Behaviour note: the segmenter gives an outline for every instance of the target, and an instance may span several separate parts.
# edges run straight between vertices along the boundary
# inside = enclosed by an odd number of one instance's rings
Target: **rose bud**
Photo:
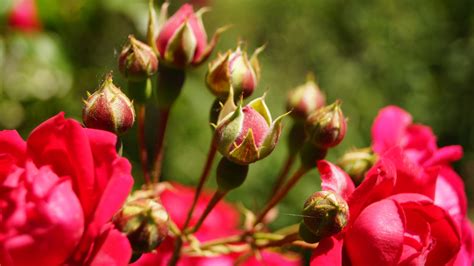
[[[137,40],[131,35],[128,38],[128,42],[123,48],[121,52],[118,60],[119,66],[120,71],[126,79],[133,81],[139,81],[143,80],[156,73],[158,69],[158,60],[156,56],[151,47],[142,42]]]
[[[117,87],[113,83],[111,72],[106,78],[97,91],[88,96],[88,100],[84,100],[83,114],[82,112],[84,125],[89,128],[101,129],[104,130],[119,134],[123,133],[132,127],[135,119],[135,114],[133,104],[125,94]]]
[[[335,192],[331,191],[317,191],[307,199],[304,205],[303,214],[303,222],[306,227],[315,237],[315,239],[320,239],[334,235],[340,232],[347,224],[349,217],[349,208],[345,200]]]
[[[309,73],[306,83],[297,87],[289,92],[287,98],[287,109],[288,111],[292,110],[291,116],[296,119],[304,121],[312,113],[325,105],[325,97],[323,93],[315,82],[313,76]]]
[[[190,65],[195,66],[199,65],[209,57],[217,42],[220,35],[226,28],[221,28],[216,31],[208,44],[207,39],[207,35],[202,22],[202,16],[208,9],[202,8],[195,13],[191,5],[185,3],[179,10],[162,25],[156,40],[156,45],[160,56],[160,60],[166,64],[178,68],[183,68]],[[161,15],[166,16],[167,3],[165,2],[162,7]],[[165,20],[162,16],[159,20]]]
[[[35,0],[19,0],[17,1],[13,1],[13,7],[9,14],[8,25],[13,28],[26,32],[33,32],[41,30],[41,23],[38,16],[37,8]]]
[[[351,178],[356,185],[359,185],[363,180],[366,172],[376,163],[377,157],[371,148],[365,148],[363,149],[356,149],[346,152],[339,161],[338,164]]]
[[[338,99],[336,102],[328,106],[319,109],[312,113],[305,122],[305,132],[311,143],[318,147],[327,148],[333,147],[339,144],[343,139],[346,133],[346,120],[340,107],[341,103]]]
[[[217,59],[210,63],[208,71],[206,75],[206,83],[211,92],[217,97],[222,98],[226,98],[229,93],[230,87],[234,88],[234,93],[238,96],[242,95],[244,99],[248,97],[252,94],[256,87],[259,79],[260,73],[259,74],[258,54],[262,51],[264,47],[261,47],[255,50],[249,61],[246,51],[242,51],[239,45],[235,51],[229,51],[224,55],[219,54]]]
[[[233,94],[231,89],[228,99],[221,112],[215,132],[215,139],[217,147],[221,154],[234,163],[245,165],[249,164],[266,157],[272,152],[278,141],[282,129],[281,119],[289,113],[280,116],[272,122],[271,115],[264,101],[264,97],[257,98],[244,107],[240,104],[236,108],[233,102]]]
[[[137,191],[130,197],[120,211],[114,216],[113,221],[117,229],[124,233],[128,238],[135,253],[142,253],[149,252],[157,248],[168,235],[168,231],[169,215],[161,203],[154,196],[149,196],[141,191]]]

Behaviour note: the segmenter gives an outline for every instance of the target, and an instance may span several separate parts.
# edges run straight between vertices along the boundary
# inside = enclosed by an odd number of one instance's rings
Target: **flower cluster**
[[[429,127],[412,123],[411,115],[394,105],[381,109],[372,127],[372,147],[347,151],[335,164],[324,158],[344,140],[348,129],[346,116],[342,110],[340,99],[326,106],[326,97],[310,74],[305,84],[297,87],[288,94],[285,113],[273,120],[263,96],[243,103],[258,87],[261,69],[257,57],[264,47],[258,48],[250,58],[242,47],[220,54],[210,64],[204,80],[214,97],[210,121],[213,128],[208,154],[195,189],[172,181],[160,182],[167,124],[175,101],[182,90],[188,67],[198,67],[210,56],[224,27],[219,29],[209,41],[201,19],[207,8],[194,12],[191,5],[185,4],[168,20],[166,1],[161,7],[159,23],[155,22],[154,1],[150,1],[147,43],[139,41],[130,35],[118,58],[118,68],[129,86],[125,93],[112,83],[112,73],[108,74],[98,90],[83,100],[82,124],[59,113],[33,130],[25,142],[16,131],[0,131],[0,265],[12,266],[23,265],[132,265],[136,266],[157,265],[245,265],[303,265],[303,250],[310,250],[310,265],[472,265],[474,261],[474,228],[467,216],[467,203],[463,180],[454,170],[451,163],[462,158],[461,146],[438,147],[435,136]],[[287,114],[294,118],[288,137],[288,157],[275,181],[269,198],[260,210],[250,210],[243,205],[235,206],[223,200],[229,192],[239,188],[246,181],[251,166],[271,155],[278,143],[283,129],[282,121]],[[316,168],[320,171],[321,191],[315,191],[303,204],[301,222],[273,231],[268,224],[277,218],[277,205],[306,173]],[[25,30],[39,30],[34,1],[22,0],[17,2],[9,20],[10,27]],[[120,155],[129,148],[120,140],[135,125],[140,158],[142,181],[132,193],[133,180],[130,162]],[[147,146],[147,114],[158,118],[154,150]],[[217,188],[211,192],[204,188],[214,164]],[[300,166],[288,177],[295,161]],[[213,163],[218,152],[222,155],[218,164]]]

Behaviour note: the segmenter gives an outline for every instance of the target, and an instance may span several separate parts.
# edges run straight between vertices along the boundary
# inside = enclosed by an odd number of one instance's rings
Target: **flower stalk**
[[[144,179],[145,185],[150,185],[151,183],[150,175],[148,169],[148,152],[146,147],[145,128],[145,124],[146,108],[144,104],[140,104],[136,106],[138,110],[137,113],[137,122],[138,126],[137,128],[138,132],[139,154],[142,171]]]
[[[190,210],[189,210],[183,227],[185,231],[190,221],[196,205],[203,188],[207,180],[217,151],[217,147],[215,145],[214,141],[211,141],[211,143],[208,152],[206,161],[203,170],[199,179],[199,182],[196,188],[196,190]]]
[[[156,136],[155,153],[153,162],[153,166],[151,174],[153,183],[157,183],[160,182],[161,173],[162,167],[162,163],[164,155],[164,140],[169,118],[170,110],[169,108],[159,109],[158,131]]]

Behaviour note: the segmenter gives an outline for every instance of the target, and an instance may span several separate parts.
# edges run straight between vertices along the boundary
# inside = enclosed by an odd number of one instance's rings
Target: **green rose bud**
[[[363,180],[366,172],[373,166],[377,159],[377,157],[371,148],[365,148],[363,149],[356,149],[346,152],[343,156],[339,161],[338,164],[351,178],[356,185],[360,184]]]
[[[136,191],[127,201],[121,210],[114,216],[113,221],[117,229],[126,234],[133,248],[134,252],[139,253],[149,252],[157,248],[161,242],[165,239],[168,234],[168,228],[169,216],[166,210],[158,200],[150,194],[143,191]]]
[[[311,197],[306,200],[303,211],[303,222],[307,229],[314,235],[315,239],[320,239],[334,235],[340,232],[347,224],[349,217],[349,208],[345,200],[340,196],[334,192],[330,191],[319,191],[314,193]]]

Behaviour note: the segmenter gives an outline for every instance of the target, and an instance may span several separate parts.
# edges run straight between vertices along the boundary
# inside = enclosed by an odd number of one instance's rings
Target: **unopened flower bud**
[[[340,107],[341,103],[339,100],[328,106],[318,109],[309,116],[305,123],[305,128],[306,134],[312,144],[319,147],[329,148],[338,145],[343,139],[346,133],[346,120]]]
[[[206,75],[206,83],[211,92],[217,97],[221,98],[225,98],[228,96],[230,88],[232,87],[236,96],[246,98],[250,96],[256,88],[259,78],[259,67],[257,56],[263,50],[263,46],[257,49],[249,60],[246,51],[242,51],[239,46],[235,51],[229,51],[224,55],[218,55],[218,58],[209,64],[209,69]]]
[[[233,108],[228,108],[227,104],[233,105],[233,96],[231,92],[228,100],[222,109],[215,132],[215,139],[217,147],[221,154],[234,163],[245,165],[249,164],[266,157],[273,151],[278,141],[282,129],[281,121],[285,114],[272,121],[271,115],[264,101],[263,97],[253,100],[246,106],[242,108],[241,104],[233,110]]]
[[[121,52],[118,60],[120,72],[124,75],[125,78],[131,81],[139,81],[143,80],[156,73],[158,69],[158,60],[156,56],[151,47],[142,42],[137,40],[131,35],[128,38],[128,42],[123,48]]]
[[[168,231],[169,215],[161,203],[153,197],[147,197],[142,195],[146,194],[139,191],[131,195],[121,210],[114,216],[113,221],[117,229],[124,233],[129,240],[135,253],[142,253],[149,252],[157,248],[162,241],[167,237]]]
[[[308,75],[307,82],[304,84],[292,90],[288,93],[287,102],[287,111],[293,110],[290,115],[294,118],[302,121],[306,120],[309,115],[319,108],[323,107],[325,104],[325,97],[317,84],[316,84],[312,75]]]
[[[303,214],[303,223],[312,234],[318,239],[320,239],[334,235],[340,232],[347,224],[349,217],[349,208],[345,200],[335,192],[329,191],[317,191],[307,199],[304,205]]]
[[[159,52],[160,57],[160,61],[170,66],[177,68],[183,68],[190,65],[195,66],[200,64],[208,58],[215,46],[220,35],[226,28],[219,28],[208,43],[207,35],[202,22],[202,15],[209,9],[203,8],[195,13],[191,5],[185,3],[174,15],[167,19],[161,28],[156,40],[156,46]],[[165,20],[168,3],[165,2],[162,7],[161,17],[160,20]]]
[[[86,127],[105,130],[118,134],[123,133],[132,127],[135,119],[135,114],[132,102],[129,99],[120,89],[113,84],[112,75],[108,74],[98,90],[88,97],[88,99],[84,101],[83,114],[82,112],[83,121]]]
[[[369,148],[365,148],[363,149],[356,149],[346,152],[340,160],[339,160],[338,164],[351,178],[356,185],[358,185],[363,181],[365,174],[374,164],[377,158],[374,152]]]

